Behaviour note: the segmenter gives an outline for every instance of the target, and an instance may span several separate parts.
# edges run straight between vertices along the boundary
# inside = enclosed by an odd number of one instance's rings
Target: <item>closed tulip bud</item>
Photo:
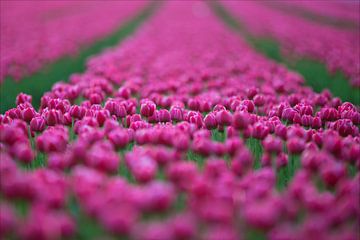
[[[48,168],[56,170],[64,170],[70,166],[71,162],[70,163],[70,158],[66,157],[65,154],[59,153],[53,153],[49,154],[47,162],[48,162]]]
[[[115,111],[115,106],[117,105],[116,101],[112,100],[114,99],[110,99],[106,101],[104,107],[106,109],[113,115]]]
[[[175,106],[170,108],[170,112],[171,120],[176,121],[182,121],[184,117],[183,116],[183,111],[181,107],[177,107]]]
[[[21,115],[23,120],[27,122],[30,122],[32,120],[36,113],[34,109],[30,107],[28,107],[21,111]]]
[[[156,161],[151,158],[147,156],[141,156],[137,159],[129,162],[130,169],[133,174],[137,182],[143,183],[151,181],[155,176],[157,172],[157,166]]]
[[[96,145],[92,147],[87,155],[86,162],[88,165],[97,169],[108,173],[114,173],[118,171],[120,160],[119,155],[111,149],[107,149],[107,148],[100,146]]]
[[[323,144],[325,149],[331,153],[335,154],[339,154],[341,152],[342,146],[341,138],[340,137],[328,134],[328,135],[323,138]]]
[[[141,115],[137,114],[134,114],[130,116],[127,116],[127,124],[130,125],[130,124],[138,121],[142,121]]]
[[[111,115],[114,115],[119,118],[124,118],[127,114],[127,113],[126,109],[124,105],[116,101],[112,100],[108,100],[105,104],[104,108],[109,111]]]
[[[18,105],[24,103],[31,103],[32,101],[32,97],[29,95],[22,93],[21,93],[17,95],[16,100],[16,105]]]
[[[153,181],[146,186],[146,190],[145,199],[147,196],[147,206],[148,210],[156,212],[161,212],[165,211],[170,208],[175,198],[175,193],[174,189],[172,185],[168,183],[159,181]]]
[[[288,156],[286,154],[282,153],[280,153],[276,158],[276,167],[279,169],[284,167],[288,165]]]
[[[294,118],[296,113],[298,112],[292,108],[285,108],[282,113],[281,117],[282,119],[287,121],[292,122]]]
[[[241,105],[241,101],[236,99],[237,100],[233,100],[230,105],[230,107],[231,111],[235,112],[237,108]]]
[[[246,92],[247,96],[250,100],[254,98],[255,94],[256,96],[258,92],[258,89],[254,87],[247,89]]]
[[[293,118],[292,121],[294,124],[301,124],[301,117],[299,113],[295,113]]]
[[[330,157],[327,153],[323,152],[319,152],[315,150],[305,150],[302,155],[301,158],[301,163],[302,167],[306,169],[314,172],[318,170],[321,165],[322,164],[326,163]]]
[[[159,111],[157,110],[155,110],[153,115],[147,118],[147,121],[150,123],[158,123],[160,121],[159,116]]]
[[[160,104],[159,105],[163,108],[169,108],[171,106],[172,102],[172,98],[171,98],[167,96],[163,96],[160,101]]]
[[[338,109],[339,113],[342,113],[346,111],[356,111],[356,107],[351,103],[349,102],[345,102],[340,105],[342,106],[338,106]]]
[[[220,126],[227,126],[231,125],[232,121],[232,116],[230,112],[226,110],[221,110],[216,113],[216,119],[217,121]]]
[[[266,151],[270,153],[280,153],[282,150],[282,142],[280,138],[274,137],[272,135],[268,135],[262,142],[262,144],[265,150]]]
[[[233,120],[232,125],[235,129],[241,130],[246,129],[250,122],[249,115],[248,113],[244,112],[235,112],[233,116]]]
[[[127,111],[124,105],[120,104],[116,104],[114,108],[114,113],[113,113],[116,117],[121,118],[122,118],[126,117],[127,113]]]
[[[219,104],[218,104],[214,106],[213,111],[214,112],[216,113],[217,112],[224,110],[225,112],[226,109],[223,105]]]
[[[301,118],[301,125],[307,127],[311,126],[312,120],[313,122],[313,117],[309,115],[303,115]]]
[[[211,140],[204,138],[199,138],[194,141],[192,146],[194,151],[195,152],[203,156],[209,156],[211,152],[212,148]]]
[[[247,148],[244,148],[236,154],[231,163],[231,167],[233,172],[238,175],[240,176],[244,175],[247,171],[251,169],[253,164],[253,157],[251,153]]]
[[[189,109],[194,111],[198,111],[200,108],[200,104],[198,100],[196,99],[189,99],[188,102]]]
[[[342,103],[341,99],[337,97],[333,98],[331,100],[331,106],[335,108],[338,108]]]
[[[293,106],[294,106],[300,102],[300,97],[296,94],[292,94],[288,97],[288,101],[292,107]]]
[[[184,134],[179,134],[174,138],[172,139],[172,143],[175,148],[180,151],[185,151],[189,148],[190,142],[190,140],[188,136]]]
[[[108,134],[108,138],[112,144],[113,144],[116,149],[121,149],[125,147],[129,142],[129,135],[127,131],[128,130],[122,129],[117,129],[112,131]]]
[[[295,137],[287,140],[287,147],[288,151],[292,154],[300,154],[305,148],[305,142],[304,140],[300,138]]]
[[[95,117],[100,127],[102,127],[104,123],[110,116],[110,114],[108,110],[100,110],[96,112]]]
[[[259,123],[254,124],[252,131],[252,137],[254,137],[254,138],[262,140],[263,139],[269,134],[269,129],[265,124],[261,123],[257,122]]]
[[[269,133],[273,134],[275,131],[275,129],[276,125],[280,124],[279,122],[275,121],[266,121],[265,124],[269,129]]]
[[[161,122],[167,122],[171,121],[171,117],[170,112],[166,109],[162,109],[158,111],[158,115],[160,123]]]
[[[255,110],[255,106],[253,101],[249,100],[243,100],[241,104],[241,105],[245,106],[248,112],[251,113]]]
[[[117,121],[113,119],[109,118],[110,119],[106,119],[104,123],[104,130],[106,134],[107,134],[113,130],[118,128],[120,126],[118,121]]]
[[[211,102],[207,101],[201,101],[200,103],[200,107],[199,111],[204,113],[205,112],[210,112],[212,107]]]
[[[352,119],[353,124],[358,125],[360,125],[360,112],[353,112],[351,116],[351,121]]]
[[[234,156],[237,152],[241,150],[243,146],[243,142],[239,139],[241,138],[227,138],[225,142],[225,146],[226,150],[229,155]]]
[[[338,182],[346,176],[346,170],[345,166],[341,163],[335,162],[331,162],[329,163],[324,165],[321,169],[321,176],[324,182],[327,186],[331,186],[331,187],[335,186]]]
[[[320,116],[322,121],[334,121],[338,119],[339,118],[339,114],[337,110],[334,108],[325,107],[323,108],[322,108],[320,112]]]
[[[71,107],[69,112],[70,112],[71,117],[78,119],[82,119],[85,115],[86,111],[86,108],[81,106],[75,105]]]
[[[32,162],[34,158],[34,154],[32,150],[30,145],[25,143],[19,143],[17,144],[12,146],[12,152],[14,152],[15,157],[20,161],[27,164],[28,163]]]
[[[116,96],[126,99],[129,99],[131,96],[131,91],[130,89],[125,87],[120,87],[122,88],[119,88],[117,93]]]
[[[42,132],[45,128],[46,124],[45,126],[45,121],[43,117],[35,117],[31,120],[30,125],[30,130],[36,132]]]
[[[68,100],[52,99],[49,103],[49,108],[54,108],[61,111],[63,113],[64,113],[70,110],[70,106],[71,106],[69,101]],[[54,103],[52,102],[53,100],[54,102]],[[54,100],[59,100],[57,101]]]
[[[315,129],[318,129],[322,127],[322,121],[320,117],[314,117],[312,120],[311,127]]]
[[[91,103],[92,104],[101,104],[101,103],[103,100],[103,98],[100,94],[96,93],[92,93],[91,95],[90,93],[89,100]]]
[[[211,113],[210,113],[206,115],[204,119],[204,123],[207,129],[216,129],[218,125],[217,122],[215,114]]]
[[[16,108],[12,108],[14,109],[11,109],[5,112],[7,113],[4,113],[12,119],[21,119],[21,113],[20,109]]]
[[[48,126],[53,126],[62,122],[62,113],[58,110],[52,109],[46,112],[45,111],[44,117]]]
[[[336,123],[335,129],[338,131],[341,136],[345,137],[349,135],[356,135],[356,132],[358,132],[356,127],[354,126],[352,121],[347,119],[340,119],[342,120],[338,120]]]
[[[197,167],[195,163],[194,162],[184,161],[179,161],[181,162],[176,162],[169,165],[166,169],[166,174],[167,178],[171,181],[178,187],[183,190],[189,190],[189,189],[192,185],[197,174]]]
[[[251,137],[252,135],[252,128],[253,130],[252,126],[248,126],[247,128],[242,131],[242,137],[245,139],[247,139]]]
[[[62,123],[63,125],[70,126],[72,125],[72,118],[69,112],[66,112],[63,116]]]
[[[239,135],[238,131],[234,128],[235,127],[230,126],[226,129],[226,134],[227,138],[229,138],[238,137]]]
[[[156,104],[151,101],[145,101],[145,102],[141,104],[140,111],[141,115],[146,116],[144,117],[149,117],[153,115],[153,114],[156,109]]]
[[[85,108],[86,109],[90,109],[91,105],[92,105],[90,101],[86,100],[84,101],[80,104],[80,106]]]
[[[188,117],[188,119],[189,123],[190,123],[194,124],[197,128],[201,128],[203,126],[203,122],[202,115],[198,113],[197,114],[193,114]]]
[[[223,143],[217,142],[212,142],[212,151],[214,155],[215,153],[215,155],[220,157],[224,155],[225,155],[226,151],[225,145]]]
[[[265,99],[263,95],[259,94],[257,94],[256,96],[255,94],[254,101],[255,106],[260,107],[264,105],[265,103]]]
[[[193,134],[193,136],[194,140],[201,139],[210,139],[211,137],[211,131],[203,129],[201,130],[195,131]]]

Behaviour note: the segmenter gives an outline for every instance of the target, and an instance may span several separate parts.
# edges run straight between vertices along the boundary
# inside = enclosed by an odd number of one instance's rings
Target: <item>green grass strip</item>
[[[85,64],[88,57],[100,53],[105,48],[116,45],[119,42],[132,33],[138,28],[140,24],[150,17],[159,4],[155,2],[152,2],[139,14],[134,18],[122,25],[115,33],[79,51],[79,54],[74,57],[70,57],[68,56],[60,59],[46,66],[41,70],[29,76],[25,77],[18,82],[11,78],[6,78],[4,82],[0,86],[0,112],[3,113],[7,110],[16,106],[15,103],[15,99],[18,93],[23,92],[32,95],[33,99],[33,106],[37,109],[39,106],[41,97],[45,91],[49,91],[54,84],[59,81],[67,81],[70,75],[77,72],[83,72],[85,69]]]
[[[130,183],[135,183],[135,181],[134,177],[125,162],[125,154],[128,152],[132,151],[133,148],[135,144],[133,143],[135,142],[130,142],[132,143],[127,144],[125,148],[120,150],[119,152],[121,156],[122,161],[120,163],[118,171],[118,174],[123,177]]]
[[[301,168],[300,160],[300,156],[296,155],[289,154],[288,159],[288,163],[286,166],[282,167],[279,169],[277,169],[276,184],[277,189],[280,191],[284,190],[288,185],[294,176],[297,170]]]
[[[205,157],[200,155],[201,154],[196,153],[192,150],[188,150],[187,155],[187,160],[191,161],[195,161],[193,162],[197,163],[198,166],[201,170],[204,166],[205,162]]]
[[[214,141],[221,142],[225,142],[225,141],[227,137],[226,138],[226,133],[225,129],[222,131],[217,130],[219,129],[215,129],[211,131],[212,133],[211,132],[212,136],[212,140]]]
[[[261,157],[263,153],[263,148],[261,142],[261,140],[253,138],[250,138],[246,140],[246,144],[249,149],[252,153],[254,158],[254,162],[253,167],[255,169],[260,169],[261,167]]]
[[[84,240],[87,239],[100,239],[98,238],[105,235],[105,230],[93,219],[88,216],[86,216],[84,212],[80,210],[79,204],[73,195],[68,201],[67,207],[69,210],[72,216],[76,222],[76,229],[77,227],[76,235],[76,239]]]

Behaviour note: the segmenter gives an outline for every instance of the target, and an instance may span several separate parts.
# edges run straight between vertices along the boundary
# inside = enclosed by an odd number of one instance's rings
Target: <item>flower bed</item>
[[[1,51],[0,66],[1,70],[0,79],[2,82],[8,76],[18,80],[39,70],[47,64],[67,55],[74,55],[84,46],[92,43],[106,36],[115,31],[124,23],[145,7],[147,1],[128,1],[114,2],[92,1],[5,1],[1,3]]]
[[[280,43],[283,53],[288,56],[309,57],[320,61],[326,64],[330,72],[342,71],[349,78],[352,85],[358,88],[360,87],[360,68],[359,57],[360,53],[359,36],[359,31],[355,30],[351,31],[316,23],[307,19],[293,16],[280,10],[273,9],[258,2],[249,2],[223,1],[224,4],[231,13],[238,17],[248,31],[258,37],[269,37],[273,38]],[[356,11],[357,7],[352,10]]]
[[[66,238],[85,239],[103,237],[167,240],[172,239],[257,239],[265,236],[270,239],[339,239],[354,239],[358,236],[360,144],[359,133],[360,113],[358,107],[334,97],[328,92],[316,93],[304,85],[301,76],[258,54],[234,33],[227,31],[204,3],[190,3],[168,2],[155,17],[124,43],[88,60],[85,73],[73,75],[68,83],[59,82],[42,97],[40,109],[33,109],[30,95],[18,94],[17,107],[0,116],[0,139],[1,143],[0,186],[1,194],[0,235],[28,239],[49,239]]]

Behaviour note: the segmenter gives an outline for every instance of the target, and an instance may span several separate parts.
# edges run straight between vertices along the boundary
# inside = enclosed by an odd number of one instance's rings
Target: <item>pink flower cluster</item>
[[[284,53],[288,55],[297,55],[301,57],[306,56],[322,61],[326,64],[330,72],[341,70],[350,78],[352,86],[360,87],[360,66],[359,57],[360,53],[359,36],[359,31],[353,30],[346,30],[326,25],[295,16],[281,10],[274,9],[260,2],[250,1],[239,2],[233,1],[222,1],[227,9],[242,22],[248,31],[257,36],[272,37],[279,42]],[[358,15],[358,3],[357,6],[347,11]],[[307,2],[308,5],[314,2]]]
[[[98,40],[114,31],[122,24],[132,17],[145,7],[147,1],[126,1],[116,2],[90,1],[19,1],[5,1],[1,2],[1,22],[0,27],[2,36],[0,44],[1,48],[0,63],[0,83],[7,76],[19,79],[38,70],[46,64],[54,61],[66,55],[74,55],[82,46],[90,44]]]
[[[18,94],[17,107],[0,116],[0,191],[2,198],[0,205],[0,237],[14,236],[24,239],[42,239],[81,238],[81,225],[86,217],[100,226],[103,237],[125,237],[141,240],[177,240],[184,239],[229,240],[247,239],[254,231],[271,239],[357,239],[360,210],[359,203],[360,136],[358,126],[360,122],[359,107],[334,97],[327,91],[316,93],[304,85],[301,76],[258,54],[234,33],[229,32],[212,14],[205,3],[197,2],[191,3],[167,2],[155,17],[140,29],[137,34],[119,46],[89,60],[85,73],[73,75],[68,83],[59,82],[42,97],[40,109],[33,109],[30,95]],[[17,210],[25,203],[27,207],[26,215]],[[251,143],[259,143],[258,152],[253,152]],[[279,189],[279,180],[286,185]]]

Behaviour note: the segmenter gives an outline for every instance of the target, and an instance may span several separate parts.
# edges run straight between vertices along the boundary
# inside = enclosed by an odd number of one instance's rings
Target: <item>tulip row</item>
[[[213,16],[205,3],[199,2],[190,3],[167,2],[156,16],[139,30],[136,35],[116,47],[88,60],[85,73],[72,75],[68,83],[59,82],[42,97],[40,110],[31,106],[31,96],[22,93],[16,98],[17,107],[0,116],[0,194],[0,236],[27,239],[57,239],[64,238],[85,239],[101,237],[153,240],[190,239],[222,240],[257,239],[264,236],[270,239],[356,239],[360,213],[359,200],[360,137],[359,132],[360,116],[359,107],[334,97],[327,91],[316,93],[304,85],[301,76],[259,55],[235,34],[230,32]]]
[[[309,2],[311,1],[291,1],[291,6],[295,8],[296,7],[314,14],[326,17],[328,19],[333,18],[333,22],[350,22],[356,24],[354,25],[359,25],[360,17],[359,12],[355,10],[359,8],[359,2],[353,1],[355,2],[339,2],[335,1],[333,2],[315,1]]]
[[[256,36],[269,37],[273,38],[279,42],[285,55],[301,57],[309,57],[320,61],[326,64],[330,72],[342,71],[350,80],[351,85],[360,88],[360,65],[358,56],[360,55],[359,36],[359,32],[355,30],[353,31],[345,30],[328,26],[303,18],[292,16],[288,13],[275,9],[269,7],[260,2],[252,2],[248,1],[244,2],[224,1],[223,2],[227,9],[243,23],[247,30]],[[352,10],[357,12],[357,7]]]
[[[90,44],[98,40],[116,30],[119,26],[137,13],[146,5],[146,1],[124,2],[124,1],[116,3],[105,2],[63,1],[6,1],[1,3],[1,51],[0,66],[1,70],[0,81],[1,83],[5,77],[11,77],[18,80],[25,76],[31,74],[40,69],[46,64],[54,61],[66,55],[72,55],[77,53],[82,46]],[[106,12],[105,16],[102,12]],[[92,20],[96,17],[96,21]]]

